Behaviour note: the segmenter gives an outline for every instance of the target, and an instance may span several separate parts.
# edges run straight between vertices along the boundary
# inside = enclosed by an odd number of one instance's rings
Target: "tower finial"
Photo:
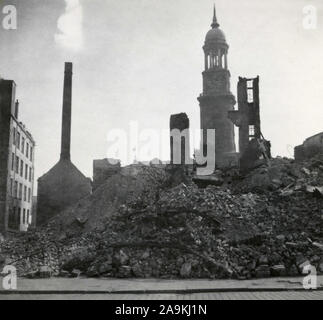
[[[211,25],[212,28],[218,28],[220,26],[217,20],[216,13],[216,8],[214,3],[214,8],[213,21]]]

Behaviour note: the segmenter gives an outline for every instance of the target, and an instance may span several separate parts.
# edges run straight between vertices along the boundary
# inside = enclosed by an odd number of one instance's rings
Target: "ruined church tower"
[[[223,32],[219,27],[220,26],[217,20],[215,6],[214,11],[213,21],[211,25],[212,29],[208,31],[203,48],[205,57],[205,68],[203,72],[203,92],[198,99],[200,106],[201,128],[203,131],[203,151],[206,155],[207,133],[207,129],[215,129],[215,151],[216,163],[221,166],[227,164],[228,160],[228,156],[236,151],[234,136],[234,126],[228,117],[228,112],[234,110],[234,106],[236,102],[234,97],[230,90],[230,72],[228,69],[228,51],[229,47],[227,43],[226,38]]]

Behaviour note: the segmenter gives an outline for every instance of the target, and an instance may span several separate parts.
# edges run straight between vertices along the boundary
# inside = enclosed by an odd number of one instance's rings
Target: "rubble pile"
[[[72,235],[102,227],[105,219],[117,213],[119,206],[135,201],[140,206],[155,200],[156,195],[164,186],[167,183],[168,177],[165,170],[143,165],[131,165],[121,169],[120,173],[113,176],[102,185],[94,191],[92,195],[81,200],[74,206],[69,208],[52,219],[49,224],[51,228],[56,230],[57,233],[65,233]]]
[[[225,183],[221,186],[210,186],[200,189],[193,183],[184,183],[172,188],[167,187],[167,175],[163,169],[135,166],[124,168],[121,173],[111,178],[90,197],[56,217],[45,229],[19,236],[0,244],[3,260],[9,260],[17,266],[19,274],[31,277],[58,276],[118,277],[203,278],[226,278],[247,279],[258,277],[297,275],[301,273],[304,266],[311,264],[316,267],[318,272],[323,272],[323,199],[321,191],[323,170],[322,159],[314,159],[302,164],[297,164],[287,159],[275,159],[270,167],[259,167],[241,180],[232,179],[231,184]],[[259,175],[263,177],[263,186],[255,184],[251,189],[249,183]]]
[[[269,191],[273,191],[277,190],[281,191],[284,196],[292,193],[295,191],[301,191],[314,192],[314,189],[323,194],[322,185],[323,187],[323,156],[320,155],[302,163],[296,163],[294,160],[285,158],[277,158],[270,160],[270,165],[264,164],[252,171],[234,184],[232,186],[235,192],[239,194],[249,192],[263,193]]]

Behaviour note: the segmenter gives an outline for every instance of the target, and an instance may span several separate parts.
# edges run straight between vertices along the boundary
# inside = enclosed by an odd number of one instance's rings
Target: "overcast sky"
[[[115,155],[107,153],[107,133],[114,128],[128,130],[130,120],[138,121],[140,128],[168,129],[170,115],[174,113],[187,112],[193,129],[199,129],[200,118],[197,98],[202,90],[202,71],[204,63],[202,47],[212,19],[213,0],[0,0],[0,8],[7,4],[16,4],[18,12],[18,30],[5,32],[0,26],[0,75],[6,79],[13,79],[18,84],[17,97],[20,101],[20,118],[28,127],[37,142],[36,157],[36,179],[47,171],[58,161],[60,150],[61,115],[64,61],[74,62],[72,138],[72,160],[85,175],[92,176],[92,160]],[[269,1],[249,0],[216,0],[218,20],[230,46],[229,55],[229,68],[231,72],[231,88],[235,96],[238,76],[251,77],[260,76],[261,113],[263,135],[272,142],[274,155],[293,156],[293,146],[302,143],[304,139],[323,130],[323,2],[319,0],[273,0]],[[317,29],[306,31],[303,27],[303,7],[311,4],[317,8],[318,20]],[[167,152],[163,156],[165,161],[168,157]]]

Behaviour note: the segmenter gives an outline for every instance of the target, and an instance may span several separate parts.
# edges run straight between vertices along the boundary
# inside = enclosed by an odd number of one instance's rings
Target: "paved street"
[[[309,292],[296,292],[238,292],[216,293],[186,294],[187,295],[179,294],[105,294],[63,294],[59,295],[55,294],[54,295],[48,294],[10,294],[8,295],[0,294],[0,300],[63,300],[120,300],[118,301],[127,300],[220,300],[218,301],[225,300],[323,300],[323,291]]]
[[[17,285],[17,289],[9,292],[5,290],[0,290],[0,300],[28,299],[35,300],[43,299],[48,300],[57,300],[61,299],[72,300],[131,300],[323,300],[323,276],[317,276],[317,291],[305,291],[303,287],[303,277],[287,278],[277,278],[255,279],[242,281],[234,280],[210,280],[206,279],[188,280],[137,279],[116,279],[70,278],[30,279],[18,278]]]
[[[98,294],[105,293],[126,293],[130,294],[147,293],[154,293],[175,294],[191,292],[200,292],[241,291],[245,290],[256,291],[272,291],[273,288],[278,291],[303,289],[303,277],[282,277],[280,278],[272,278],[245,280],[244,281],[234,280],[189,279],[185,280],[176,279],[172,280],[154,279],[138,279],[92,278],[61,278],[39,279],[33,279],[18,278],[17,283],[17,291],[24,293],[47,293],[51,294],[86,293]],[[323,290],[323,276],[317,276],[317,286]],[[3,282],[0,277],[0,284]]]

